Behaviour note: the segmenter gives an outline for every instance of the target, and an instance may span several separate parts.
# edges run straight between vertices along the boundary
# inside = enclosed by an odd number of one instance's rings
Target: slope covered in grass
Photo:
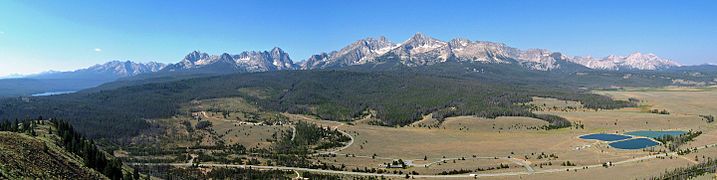
[[[31,179],[35,178],[44,179],[107,179],[97,172],[84,166],[81,162],[79,158],[59,147],[50,141],[48,137],[32,137],[22,133],[8,132],[0,132],[0,179]]]

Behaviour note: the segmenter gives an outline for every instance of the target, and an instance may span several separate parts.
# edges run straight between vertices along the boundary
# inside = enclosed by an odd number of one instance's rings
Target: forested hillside
[[[33,120],[17,121],[0,123],[0,179],[24,179],[28,178],[53,179],[138,179],[139,176],[132,177],[122,172],[122,162],[98,148],[93,141],[85,138],[80,134],[74,131],[71,125],[61,121]]]
[[[168,117],[178,114],[186,113],[179,110],[181,105],[192,100],[225,97],[242,97],[258,105],[265,110],[283,112],[311,114],[325,119],[347,121],[360,116],[367,110],[374,110],[385,125],[403,125],[408,124],[431,112],[438,118],[461,115],[475,115],[485,117],[510,116],[535,116],[525,108],[514,104],[530,101],[532,96],[551,97],[582,102],[589,108],[600,108],[604,109],[617,108],[632,105],[628,102],[614,101],[606,97],[587,93],[575,88],[569,88],[570,82],[561,81],[548,77],[548,73],[540,74],[514,75],[504,78],[494,77],[490,79],[467,75],[462,71],[446,69],[452,73],[437,74],[442,69],[438,69],[420,74],[416,71],[392,70],[376,72],[363,72],[354,70],[300,71],[286,71],[216,76],[165,82],[161,81],[107,90],[90,91],[60,96],[4,99],[0,101],[0,118],[5,119],[23,118],[27,115],[64,118],[71,119],[76,128],[92,137],[123,137],[136,134],[148,126],[144,119]],[[537,76],[546,75],[541,81],[527,81],[525,76]]]

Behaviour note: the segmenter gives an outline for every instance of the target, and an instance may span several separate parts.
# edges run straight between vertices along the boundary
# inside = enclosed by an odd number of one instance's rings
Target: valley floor
[[[248,147],[269,147],[272,142],[264,140],[277,133],[292,130],[291,124],[301,121],[338,130],[352,139],[342,147],[317,151],[311,161],[346,167],[344,171],[301,168],[262,164],[251,165],[208,161],[196,163],[190,161],[161,163],[153,162],[138,162],[133,165],[166,165],[186,167],[197,165],[203,168],[226,167],[293,170],[299,172],[311,172],[352,176],[379,176],[400,178],[411,172],[413,178],[467,178],[478,177],[485,179],[576,179],[580,178],[601,179],[647,179],[658,176],[666,171],[703,162],[710,158],[717,158],[717,124],[706,122],[704,116],[717,114],[717,90],[696,91],[687,89],[667,91],[660,90],[646,91],[612,91],[596,92],[618,99],[636,98],[640,100],[641,107],[615,110],[592,110],[580,108],[580,103],[536,97],[534,104],[546,106],[535,112],[557,115],[568,119],[577,126],[554,130],[544,130],[537,128],[548,123],[541,120],[522,117],[503,117],[492,119],[465,116],[448,118],[442,123],[427,117],[423,120],[406,127],[389,127],[370,125],[371,116],[349,123],[321,120],[309,116],[284,113],[290,124],[255,125],[216,115],[201,115],[213,123],[215,134],[225,134],[218,139],[232,136],[233,131],[243,132],[225,140],[226,144],[241,143]],[[594,133],[622,133],[636,130],[667,130],[702,131],[701,135],[681,146],[680,149],[691,149],[691,153],[679,154],[660,145],[640,150],[624,150],[611,147],[606,142],[580,139],[579,136]],[[385,164],[399,159],[406,163],[408,168],[384,168]],[[373,169],[386,169],[382,174],[368,172],[350,172],[354,169]],[[669,114],[650,113],[652,109],[667,110]],[[450,173],[457,170],[467,170],[463,172]],[[701,177],[714,177],[708,174]]]

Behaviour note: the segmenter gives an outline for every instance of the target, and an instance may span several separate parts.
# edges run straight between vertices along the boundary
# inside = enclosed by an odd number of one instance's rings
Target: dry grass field
[[[673,89],[669,91],[615,91],[595,92],[619,99],[637,98],[641,100],[641,105],[668,110],[672,113],[668,115],[649,113],[640,108],[628,108],[616,110],[585,110],[579,102],[561,100],[546,98],[534,98],[533,105],[546,107],[535,113],[553,114],[566,118],[576,124],[581,124],[582,128],[570,128],[554,130],[536,130],[527,127],[537,127],[548,123],[537,119],[521,117],[504,117],[489,119],[468,116],[448,118],[437,127],[420,126],[436,123],[429,116],[410,126],[400,128],[375,126],[364,124],[345,125],[335,122],[325,121],[300,115],[289,115],[291,120],[308,120],[320,124],[337,127],[351,134],[355,139],[355,144],[339,152],[360,156],[371,156],[375,154],[380,158],[417,160],[416,165],[426,156],[431,161],[440,161],[443,157],[450,158],[471,157],[475,155],[479,157],[507,157],[524,159],[531,163],[536,171],[566,168],[560,164],[569,161],[577,167],[622,161],[654,154],[648,151],[665,150],[659,146],[642,150],[623,150],[610,147],[605,142],[579,139],[579,136],[592,133],[621,133],[638,130],[689,130],[705,132],[682,147],[694,147],[717,143],[717,125],[709,123],[697,115],[717,114],[717,90],[690,90],[678,91]],[[541,173],[525,176],[508,176],[496,179],[506,179],[521,178],[528,179],[573,179],[583,177],[605,179],[617,177],[628,178],[648,178],[670,169],[693,164],[689,156],[669,156],[663,159],[650,159],[616,165],[609,168],[592,168],[569,172]],[[441,166],[415,167],[409,169],[422,169],[420,172],[433,174],[448,169],[467,169],[485,166],[490,162],[467,163],[459,162],[454,164],[450,161]],[[340,157],[333,160],[351,167],[376,167],[376,161],[367,161],[363,158]],[[698,153],[706,157],[717,157],[717,149]],[[554,154],[558,158],[539,158],[539,154]],[[522,168],[508,168],[512,171],[526,171]],[[494,173],[503,171],[487,171],[478,173]],[[520,167],[519,164],[508,162],[512,166]]]
[[[230,120],[209,118],[208,121],[212,122],[212,128],[218,137],[219,136],[226,144],[241,144],[249,148],[253,147],[264,148],[268,147],[272,144],[269,140],[281,138],[282,134],[282,131],[289,131],[291,130],[290,126],[257,124]]]
[[[505,176],[497,177],[482,177],[479,179],[548,179],[563,180],[586,179],[611,180],[622,179],[643,179],[650,178],[657,175],[661,172],[674,168],[674,167],[687,166],[692,164],[682,159],[676,158],[671,159],[667,158],[665,159],[658,159],[646,160],[641,162],[612,166],[608,168],[600,167],[596,167],[574,171],[565,171],[546,173],[539,173],[528,175]]]
[[[665,109],[674,114],[694,115],[717,114],[717,89],[710,88],[700,89],[678,88],[663,88],[659,89],[644,89],[632,91],[601,91],[596,93],[609,96],[615,99],[620,99],[624,100],[631,97],[640,99],[643,104],[648,104],[657,109]]]

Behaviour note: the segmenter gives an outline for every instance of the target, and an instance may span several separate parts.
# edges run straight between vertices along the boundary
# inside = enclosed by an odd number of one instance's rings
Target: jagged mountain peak
[[[402,63],[409,66],[414,66],[429,65],[448,61],[453,55],[451,49],[446,42],[436,39],[419,32],[407,40],[402,43],[396,48],[390,51],[392,55],[397,55]]]
[[[402,43],[402,45],[406,46],[407,45],[416,46],[433,45],[440,44],[444,44],[446,43],[442,41],[426,35],[422,33],[418,32],[410,38]]]
[[[273,47],[270,52],[273,54],[285,54],[284,50],[278,47]]]
[[[287,53],[277,46],[268,51],[245,51],[235,55],[232,55],[228,53],[223,53],[219,55],[210,55],[196,51],[189,53],[183,60],[176,64],[172,64],[163,71],[186,71],[194,69],[200,69],[213,68],[220,72],[216,73],[245,72],[257,72],[294,69],[295,65]]]
[[[449,45],[454,46],[467,46],[472,43],[473,43],[470,39],[464,38],[455,38],[450,41],[449,40]]]
[[[426,40],[435,39],[421,32],[416,32],[413,36],[408,39],[409,40]]]
[[[184,60],[187,60],[192,62],[196,62],[197,60],[205,58],[209,56],[207,53],[203,53],[199,51],[196,50],[191,52],[185,56]]]
[[[324,68],[348,66],[352,65],[369,63],[374,61],[377,57],[395,48],[395,44],[382,36],[377,38],[369,37],[355,41],[347,46],[344,47],[337,51],[334,51],[330,53],[322,53],[312,56],[301,64],[301,69],[311,69]]]
[[[376,47],[384,47],[388,45],[393,45],[393,43],[383,36],[381,36],[377,38],[369,37],[356,41],[347,47],[365,46],[370,48],[371,49],[376,49]]]
[[[230,54],[226,53],[222,53],[220,56],[220,59],[232,59],[232,56]]]
[[[664,60],[666,60],[660,57],[659,57],[652,53],[648,53],[646,54],[640,52],[636,52],[629,54],[626,58],[626,59],[631,60],[642,60],[653,61],[658,60],[656,61]]]

